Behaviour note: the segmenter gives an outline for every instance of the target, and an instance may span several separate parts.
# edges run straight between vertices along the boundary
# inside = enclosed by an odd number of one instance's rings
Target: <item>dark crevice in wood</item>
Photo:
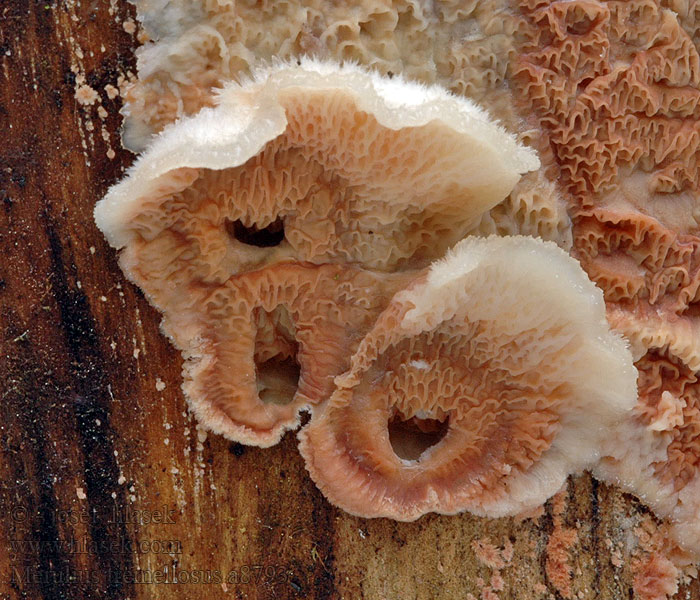
[[[600,564],[601,558],[599,552],[601,519],[599,505],[599,483],[594,477],[590,477],[591,483],[591,491],[590,495],[591,509],[591,528],[592,550],[596,565]],[[600,597],[600,592],[601,574],[599,568],[594,569],[594,587],[595,597]]]
[[[18,592],[18,596],[42,598],[49,600],[63,600],[73,597],[76,587],[63,578],[49,579],[50,574],[65,574],[71,570],[71,556],[62,552],[53,543],[36,543],[40,540],[61,540],[56,517],[59,509],[54,488],[55,469],[51,463],[52,437],[46,427],[47,419],[56,417],[57,403],[45,397],[45,391],[59,389],[57,385],[30,367],[42,360],[31,351],[31,345],[19,350],[12,365],[6,364],[14,387],[4,392],[3,409],[15,415],[13,424],[20,438],[3,440],[3,462],[14,478],[11,493],[2,495],[3,505],[8,498],[12,498],[4,514],[13,515],[10,536],[16,543],[27,542],[27,547],[16,546],[11,555],[12,572],[6,574],[6,582]]]
[[[88,525],[95,551],[95,560],[102,574],[102,585],[107,598],[119,599],[133,595],[132,586],[124,583],[118,573],[133,573],[134,567],[131,554],[110,551],[111,547],[120,547],[130,536],[124,523],[113,523],[113,508],[117,502],[117,510],[123,511],[125,506],[123,492],[114,500],[111,495],[120,474],[114,455],[114,432],[110,426],[108,378],[102,366],[107,363],[101,353],[94,320],[87,298],[83,292],[68,285],[63,247],[51,217],[47,213],[44,219],[44,228],[49,244],[52,267],[52,288],[60,313],[60,323],[71,357],[71,368],[76,387],[73,403],[77,424],[77,433],[85,462],[84,473],[87,490],[88,511],[93,516]],[[70,261],[68,268],[77,276],[75,265]]]
[[[306,594],[312,593],[315,600],[335,599],[340,597],[336,587],[334,567],[335,559],[334,543],[335,537],[335,518],[338,509],[330,506],[318,490],[315,490],[311,497],[312,503],[312,532],[315,555],[318,559],[313,564],[313,576],[309,582],[310,589],[305,590]]]

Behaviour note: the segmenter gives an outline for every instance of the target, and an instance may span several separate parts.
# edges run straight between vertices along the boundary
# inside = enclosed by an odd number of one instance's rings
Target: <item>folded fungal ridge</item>
[[[397,293],[360,344],[346,373],[336,379],[337,388],[327,403],[314,408],[311,422],[299,433],[301,451],[312,478],[331,502],[358,516],[413,520],[430,511],[450,514],[465,510],[488,516],[510,515],[538,506],[559,489],[568,475],[596,464],[604,442],[633,407],[636,399],[636,373],[626,341],[607,326],[603,294],[588,278],[577,262],[554,244],[526,237],[467,238],[404,290]]]
[[[399,75],[424,84],[435,84],[488,107],[489,112],[523,140],[537,141],[541,131],[533,129],[529,112],[522,116],[516,108],[517,88],[508,84],[518,52],[517,43],[522,26],[519,14],[503,0],[482,0],[473,3],[460,0],[439,0],[435,2],[360,0],[350,3],[309,0],[270,1],[251,3],[214,0],[194,3],[189,0],[131,0],[137,7],[143,45],[136,50],[138,78],[124,85],[123,144],[134,152],[145,149],[153,135],[170,123],[216,103],[216,90],[229,81],[239,81],[255,73],[258,62],[279,59],[290,61],[306,55],[325,60],[355,63],[389,77]],[[555,241],[567,250],[571,245],[571,224],[558,181],[538,172],[529,177],[473,229],[474,234],[534,235]],[[544,139],[537,149],[547,151],[548,144]]]
[[[225,84],[214,106],[165,128],[122,180],[96,205],[95,220],[113,247],[121,249],[120,264],[127,276],[143,290],[151,303],[163,313],[162,328],[184,355],[184,391],[197,417],[212,430],[240,442],[268,447],[299,423],[299,411],[324,401],[332,392],[333,378],[348,369],[348,358],[397,290],[475,227],[484,214],[507,196],[522,174],[540,166],[535,151],[522,146],[479,107],[440,88],[383,77],[356,66],[304,59],[259,69],[245,82]]]
[[[604,292],[609,323],[629,340],[640,377],[638,403],[618,434],[604,449],[605,458],[594,471],[597,477],[614,483],[637,496],[665,521],[674,540],[700,561],[700,461],[697,374],[700,366],[700,243],[698,211],[700,201],[700,57],[698,41],[700,5],[657,1],[601,2],[578,0],[567,2],[521,2],[523,44],[512,70],[525,106],[539,121],[541,130],[555,156],[562,188],[571,198],[573,253],[591,278]]]

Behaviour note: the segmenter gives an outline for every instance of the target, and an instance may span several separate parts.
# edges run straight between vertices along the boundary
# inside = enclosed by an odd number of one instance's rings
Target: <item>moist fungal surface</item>
[[[354,349],[394,294],[476,225],[483,214],[507,195],[523,172],[537,168],[538,158],[472,103],[440,89],[377,76],[358,68],[308,60],[265,68],[244,84],[230,83],[219,95],[217,106],[169,127],[137,162],[126,179],[112,188],[96,209],[96,220],[113,245],[121,249],[121,267],[164,314],[163,328],[186,357],[184,389],[195,413],[209,428],[241,442],[266,446],[276,443],[285,430],[298,426],[300,410],[323,401],[331,394],[333,377],[343,372]]]
[[[405,149],[395,129],[366,108],[344,113],[342,95],[297,98],[280,94],[275,101],[285,112],[285,126],[269,129],[260,150],[233,165],[173,161],[150,194],[130,193],[143,208],[121,220],[134,226],[128,233],[113,221],[103,228],[122,252],[123,267],[166,315],[164,325],[187,356],[192,375],[226,345],[200,315],[221,310],[259,275],[288,277],[280,262],[315,263],[322,284],[293,283],[285,298],[331,288],[325,264],[354,267],[342,275],[357,282],[370,275],[385,286],[354,328],[348,358],[326,368],[326,385],[304,388],[308,372],[320,370],[304,364],[303,309],[253,298],[235,313],[250,332],[241,350],[249,358],[249,389],[258,391],[267,411],[293,411],[332,389],[332,377],[348,368],[349,357],[394,295],[464,235],[523,234],[549,239],[570,251],[604,294],[608,322],[628,340],[641,377],[637,406],[620,430],[600,449],[606,455],[595,473],[638,495],[671,524],[675,539],[698,554],[697,509],[695,379],[700,368],[699,213],[700,3],[671,0],[528,0],[355,2],[352,7],[330,2],[192,3],[138,0],[140,17],[152,40],[139,51],[139,78],[127,92],[126,144],[143,149],[169,122],[217,104],[216,91],[226,80],[246,80],[258,61],[312,55],[322,59],[351,60],[391,77],[397,74],[425,83],[435,83],[482,103],[524,142],[538,151],[542,167],[505,186],[496,203],[479,204],[469,215],[458,211],[447,186],[441,201],[428,202],[441,176],[422,172],[424,154]],[[387,451],[418,464],[446,446],[455,417],[440,408],[433,417],[413,412],[397,390],[442,389],[433,378],[418,385],[416,377],[430,353],[423,336],[411,341],[427,357],[414,360],[399,340],[378,357],[396,405],[387,409]],[[324,114],[349,142],[347,149],[329,143]],[[450,155],[460,152],[446,142],[436,163],[450,171]],[[252,102],[234,94],[238,101],[230,105],[243,122]],[[389,190],[363,175],[372,171],[399,184]],[[432,333],[445,354],[451,350],[440,327]],[[349,305],[376,284],[358,283]],[[203,328],[215,343],[192,346]],[[304,392],[287,401],[294,379]],[[279,366],[286,375],[280,379],[264,375]],[[448,369],[436,355],[430,369]],[[221,431],[235,438],[242,433],[222,426]],[[385,280],[386,274],[406,276],[404,280]],[[264,121],[279,123],[278,117],[266,113]],[[216,297],[204,312],[200,305]],[[370,392],[365,401],[379,402]],[[355,159],[368,154],[369,163]]]
[[[336,378],[337,389],[326,404],[314,408],[311,421],[300,433],[301,449],[312,477],[332,502],[359,516],[385,516],[410,521],[429,511],[452,513],[467,509],[478,514],[498,516],[529,509],[543,502],[561,486],[567,475],[595,462],[603,433],[625,417],[635,399],[635,374],[626,345],[606,328],[602,296],[575,262],[560,250],[533,238],[469,238],[395,297],[359,345],[348,372]],[[400,446],[392,432],[402,422]]]

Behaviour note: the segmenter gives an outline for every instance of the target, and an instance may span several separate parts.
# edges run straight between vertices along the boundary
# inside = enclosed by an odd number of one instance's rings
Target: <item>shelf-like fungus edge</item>
[[[575,260],[553,244],[526,237],[466,239],[411,286],[397,294],[360,345],[347,372],[336,379],[337,388],[329,402],[314,408],[310,423],[299,432],[300,449],[313,480],[332,503],[357,516],[413,520],[428,512],[451,514],[466,510],[491,517],[521,513],[542,503],[559,489],[568,475],[596,464],[602,443],[634,406],[636,398],[636,373],[627,343],[607,326],[603,297]]]
[[[261,70],[243,84],[227,83],[218,95],[217,105],[167,127],[97,206],[94,218],[112,246],[121,250],[120,264],[129,279],[141,287],[151,303],[164,313],[163,330],[186,357],[184,391],[203,425],[236,441],[269,446],[298,424],[299,410],[320,401],[335,376],[348,368],[348,358],[382,306],[377,298],[391,297],[396,281],[388,277],[424,267],[461,239],[483,214],[508,194],[522,173],[540,166],[535,153],[524,147],[472,103],[440,89],[382,77],[359,68],[304,59],[292,64],[282,63]],[[339,323],[353,333],[350,340],[319,331],[319,338],[297,339],[303,308],[325,298],[329,308],[318,327],[338,328]],[[261,381],[260,362],[271,360],[297,362],[284,368],[292,375],[287,381]],[[335,362],[323,359],[329,355],[323,343],[346,347]],[[264,402],[259,393],[269,383],[276,389],[274,402]],[[305,265],[288,281],[281,265]],[[351,317],[349,306],[370,308]],[[313,374],[315,385],[302,390]]]
[[[594,475],[600,479],[616,484],[624,490],[637,496],[661,518],[672,542],[678,546],[673,549],[673,561],[678,566],[700,562],[700,382],[696,369],[689,365],[673,351],[673,346],[660,337],[660,345],[649,349],[635,364],[639,372],[639,398],[634,410],[620,427],[620,434],[604,445],[604,457],[594,470]]]

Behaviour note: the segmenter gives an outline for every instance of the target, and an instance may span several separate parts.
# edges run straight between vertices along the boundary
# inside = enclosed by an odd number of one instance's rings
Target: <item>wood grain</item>
[[[158,332],[159,317],[135,287],[126,282],[92,218],[93,205],[134,159],[118,142],[120,98],[110,98],[105,88],[135,69],[132,7],[121,1],[47,1],[11,0],[0,5],[0,134],[2,141],[0,156],[0,398],[0,511],[0,598],[68,598],[318,598],[474,598],[527,599],[567,596],[566,590],[552,578],[551,536],[556,527],[575,530],[575,541],[564,550],[565,564],[571,566],[571,598],[632,598],[631,529],[649,514],[637,501],[584,475],[570,480],[557,503],[550,502],[540,518],[485,520],[467,514],[451,517],[431,515],[412,523],[358,519],[328,505],[306,474],[292,434],[268,451],[248,448],[199,432],[180,391],[180,357]],[[478,544],[514,552],[501,568],[488,567]],[[96,90],[99,101],[83,106],[74,97],[82,84]],[[700,597],[696,582],[680,589],[677,598]],[[624,549],[622,564],[612,558],[618,547]]]

